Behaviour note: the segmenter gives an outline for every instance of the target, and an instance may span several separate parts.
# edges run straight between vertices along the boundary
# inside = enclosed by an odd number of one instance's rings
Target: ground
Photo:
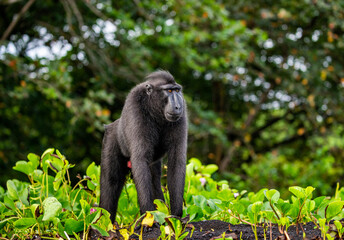
[[[218,239],[224,239],[224,235],[228,240],[231,236],[235,240],[248,240],[255,239],[255,236],[251,226],[247,224],[242,224],[234,225],[218,220],[211,220],[209,221],[192,222],[187,225],[187,230],[189,233],[186,239],[195,240]],[[258,227],[257,232],[257,236],[259,240],[267,239],[278,240],[296,240],[300,239],[309,240],[315,240],[322,239],[320,230],[314,227],[314,223],[308,223],[297,226],[293,225],[288,228],[288,236],[281,233],[276,225],[269,226],[264,229],[263,227]],[[156,240],[160,235],[160,230],[158,226],[156,226],[143,233],[143,239],[148,240]],[[110,237],[100,238],[105,240],[122,239],[120,235],[113,233]],[[132,235],[129,239],[139,239],[138,235]],[[96,240],[99,236],[95,234],[91,238],[95,237]],[[191,230],[194,226],[194,230],[191,237]]]

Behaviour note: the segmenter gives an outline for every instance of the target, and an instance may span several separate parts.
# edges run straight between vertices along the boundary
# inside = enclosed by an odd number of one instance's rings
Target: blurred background
[[[24,160],[29,152],[40,154],[48,147],[58,148],[76,167],[72,179],[79,173],[84,174],[86,166],[93,161],[99,164],[104,124],[110,123],[119,117],[127,92],[153,70],[162,69],[169,70],[183,87],[189,110],[189,135],[188,158],[197,157],[205,164],[216,163],[220,168],[214,179],[228,179],[232,188],[255,191],[263,187],[278,188],[281,192],[291,185],[315,186],[318,194],[333,194],[337,183],[343,184],[344,170],[344,126],[344,70],[344,2],[339,0],[290,0],[286,1],[226,0],[219,1],[179,0],[158,1],[152,0],[1,0],[0,8],[0,184],[4,185],[7,179],[21,177],[12,168],[17,160]]]

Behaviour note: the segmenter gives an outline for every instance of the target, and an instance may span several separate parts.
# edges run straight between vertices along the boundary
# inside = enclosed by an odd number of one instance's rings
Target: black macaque
[[[186,105],[182,93],[182,87],[176,83],[172,75],[166,71],[156,71],[147,76],[144,82],[134,87],[127,96],[120,118],[112,123],[106,126],[103,141],[101,161],[100,206],[110,212],[112,222],[115,221],[119,197],[127,175],[130,170],[128,163],[130,160],[132,174],[137,190],[141,214],[155,209],[153,201],[157,199],[164,200],[161,184],[161,167],[162,157],[167,153],[167,181],[170,197],[171,215],[181,216],[183,211],[183,196],[185,180],[187,139],[187,122]]]

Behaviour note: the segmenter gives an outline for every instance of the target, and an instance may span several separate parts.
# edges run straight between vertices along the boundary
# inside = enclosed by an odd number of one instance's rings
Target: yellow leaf
[[[174,232],[172,231],[171,230],[169,226],[165,226],[165,233],[166,235],[170,235],[172,233],[170,232]]]
[[[300,136],[304,134],[305,133],[305,129],[304,128],[300,128],[297,130],[297,134]]]
[[[102,115],[105,116],[109,116],[111,112],[110,111],[109,109],[103,109],[102,111]]]
[[[152,227],[154,223],[154,215],[153,215],[149,212],[147,212],[145,217],[144,218],[142,222],[142,226],[148,227]]]
[[[245,133],[244,140],[246,142],[250,142],[251,140],[251,136],[248,132],[246,135]]]
[[[241,142],[239,140],[235,140],[234,143],[234,144],[236,147],[240,147],[241,146]]]
[[[331,123],[333,123],[333,117],[328,117],[326,120],[326,122],[330,124]]]
[[[254,108],[250,108],[249,113],[251,115],[255,115],[256,114],[256,110]]]
[[[333,33],[330,31],[329,30],[327,34],[328,42],[332,43],[333,41]]]
[[[308,84],[308,80],[307,79],[303,79],[301,83],[303,84],[301,85],[307,85]]]
[[[322,134],[326,133],[326,127],[322,126],[320,129],[320,131]]]
[[[73,103],[69,100],[67,100],[65,104],[67,108],[70,108],[72,104]]]
[[[99,117],[102,115],[102,111],[101,110],[97,110],[96,112],[96,116]]]
[[[314,107],[315,105],[314,97],[315,99],[314,94],[313,96],[312,94],[308,96],[307,99],[311,107]]]
[[[321,73],[320,77],[321,77],[322,80],[326,80],[327,74],[326,70],[322,70]]]
[[[283,8],[279,10],[278,15],[277,13],[278,18],[283,19],[287,19],[291,17],[291,14],[285,9]]]
[[[122,236],[123,236],[125,240],[129,240],[130,234],[128,230],[126,229],[120,229],[119,231]]]
[[[254,61],[255,57],[255,53],[252,51],[251,51],[248,58],[248,62],[251,63]]]

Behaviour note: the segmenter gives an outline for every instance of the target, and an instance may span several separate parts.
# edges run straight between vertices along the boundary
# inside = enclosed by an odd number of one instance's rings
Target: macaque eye
[[[167,89],[169,90],[167,91],[171,93],[173,91],[171,89]]]
[[[178,93],[180,90],[178,89],[174,90]]]

